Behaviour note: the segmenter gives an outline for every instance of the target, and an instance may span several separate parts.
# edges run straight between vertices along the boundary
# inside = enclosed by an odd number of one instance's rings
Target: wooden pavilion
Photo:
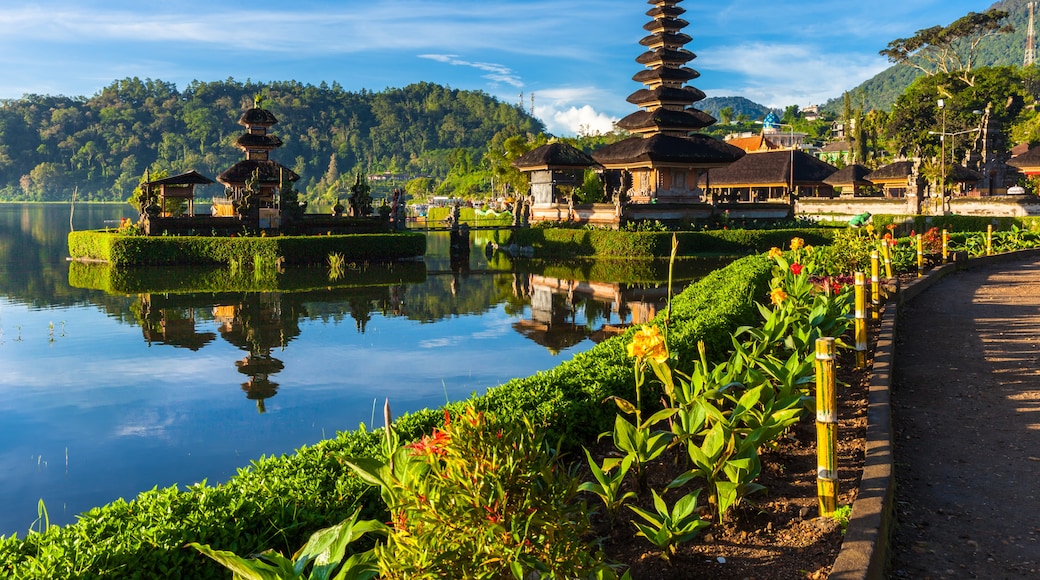
[[[884,197],[893,198],[905,198],[912,185],[911,181],[915,162],[908,160],[902,160],[885,165],[864,176],[864,178],[882,189]]]
[[[583,152],[568,144],[560,142],[554,142],[539,147],[517,158],[513,164],[519,170],[530,175],[531,191],[534,204],[543,205],[569,201],[564,198],[566,193],[583,184],[585,171],[592,167],[598,167],[596,161]]]
[[[212,179],[205,177],[196,171],[192,170],[178,175],[154,180],[145,181],[143,185],[147,190],[146,196],[150,198],[155,193],[153,188],[158,187],[158,204],[161,209],[160,217],[170,217],[168,211],[167,200],[180,199],[186,202],[185,216],[189,217],[194,216],[194,203],[195,185],[207,185],[215,183]]]
[[[708,170],[705,186],[713,193],[717,201],[726,203],[779,201],[790,202],[790,196],[833,197],[833,187],[824,180],[838,170],[834,167],[800,150],[792,149],[754,153],[749,153],[729,166]]]

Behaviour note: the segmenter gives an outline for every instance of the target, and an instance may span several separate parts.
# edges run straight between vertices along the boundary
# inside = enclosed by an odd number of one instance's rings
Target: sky
[[[639,44],[651,5],[641,0],[255,0],[179,0],[173,3],[132,0],[11,0],[0,7],[0,99],[20,98],[27,93],[90,97],[115,80],[130,77],[160,79],[183,89],[192,81],[247,80],[258,82],[294,80],[314,85],[337,82],[347,90],[379,90],[425,81],[462,89],[483,91],[505,102],[522,103],[540,119],[554,135],[610,131],[613,122],[636,110],[625,98],[643,86],[630,78],[644,67],[634,61],[645,49]],[[985,11],[992,0],[873,0],[868,2],[772,0],[684,1],[686,32],[694,39],[685,47],[699,56],[688,65],[702,74],[689,83],[712,96],[741,96],[770,107],[819,105],[868,79],[891,64],[878,54],[890,41],[934,25],[945,25],[971,11]]]

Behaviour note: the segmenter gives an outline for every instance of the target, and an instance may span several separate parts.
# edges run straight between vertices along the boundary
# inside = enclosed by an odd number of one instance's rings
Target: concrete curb
[[[926,275],[911,282],[884,305],[881,320],[868,394],[867,425],[864,466],[857,498],[853,504],[849,523],[842,546],[828,577],[837,580],[883,580],[886,576],[889,538],[894,522],[894,480],[890,396],[899,306],[908,302],[956,270],[995,265],[1027,259],[1040,259],[1040,249],[1030,249],[970,259],[962,264],[947,264],[929,271]]]

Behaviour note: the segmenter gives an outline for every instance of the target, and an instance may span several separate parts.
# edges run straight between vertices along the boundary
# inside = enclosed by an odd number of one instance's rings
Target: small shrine
[[[248,130],[236,140],[236,145],[245,152],[245,158],[217,176],[217,180],[226,187],[226,199],[214,198],[213,215],[221,217],[232,217],[236,215],[258,217],[261,228],[279,226],[279,215],[276,194],[283,184],[298,181],[299,175],[271,159],[270,152],[284,145],[282,140],[268,131],[279,120],[269,111],[262,108],[263,98],[258,95],[255,100],[255,106],[243,113],[238,122]]]
[[[185,208],[182,214],[190,217],[194,215],[194,208],[195,186],[214,184],[213,180],[193,170],[192,170],[178,175],[152,180],[146,177],[142,185],[145,190],[145,200],[149,201],[156,197],[159,199],[157,205],[159,209],[157,215],[161,217],[170,217],[170,205],[166,201],[173,200],[183,200]],[[156,195],[155,188],[159,188]]]

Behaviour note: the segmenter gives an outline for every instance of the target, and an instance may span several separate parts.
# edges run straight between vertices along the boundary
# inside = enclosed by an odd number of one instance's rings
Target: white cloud
[[[620,104],[624,104],[624,100],[609,92],[593,87],[572,87],[539,90],[535,94],[534,114],[545,123],[547,131],[555,135],[574,135],[580,132],[593,133],[606,133],[612,131],[618,118],[602,111]]]
[[[740,95],[764,105],[781,108],[792,104],[805,105],[822,103],[859,84],[885,69],[889,64],[881,58],[857,54],[823,53],[807,45],[785,44],[749,43],[699,51],[698,69],[712,71],[711,77],[724,76],[725,80],[706,92],[715,96]]]
[[[440,62],[454,66],[461,66],[474,68],[489,73],[482,76],[496,84],[501,83],[507,84],[521,89],[524,85],[522,79],[507,66],[499,64],[484,62],[473,62],[460,59],[457,55],[431,54],[423,54],[418,57]]]

